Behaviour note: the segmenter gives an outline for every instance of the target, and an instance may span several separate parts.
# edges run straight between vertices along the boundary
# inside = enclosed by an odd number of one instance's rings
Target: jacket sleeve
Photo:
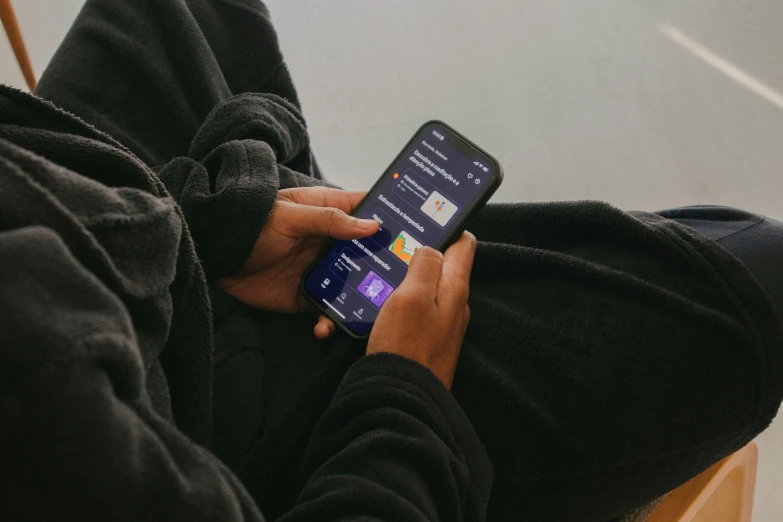
[[[146,164],[155,167],[184,212],[209,280],[234,275],[246,260],[271,208],[278,188],[315,184],[308,135],[295,89],[286,65],[267,8],[258,0],[88,0],[38,83],[37,94],[85,120],[126,146]]]
[[[211,111],[193,140],[187,157],[174,158],[157,172],[169,191],[181,206],[208,279],[212,280],[233,275],[243,266],[270,213],[279,189],[324,184],[318,180],[289,168],[297,157],[310,154],[305,123],[297,107],[283,98],[273,94],[244,93],[231,98],[219,104]]]
[[[122,302],[74,258],[59,236],[44,227],[29,227],[0,233],[0,396],[0,502],[5,520],[223,521],[263,521],[260,511],[239,482],[216,457],[192,442],[153,410],[146,392],[144,366],[130,317]]]
[[[360,359],[347,373],[332,402],[313,434],[305,459],[304,475],[307,479],[295,508],[281,519],[285,522],[361,520],[392,521],[481,521],[486,519],[486,509],[493,476],[492,466],[471,424],[451,394],[428,369],[410,360],[391,354],[378,354]]]

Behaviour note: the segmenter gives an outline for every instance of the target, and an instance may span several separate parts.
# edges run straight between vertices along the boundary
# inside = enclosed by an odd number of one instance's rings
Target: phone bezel
[[[442,126],[450,132],[452,136],[460,139],[491,162],[496,174],[491,183],[480,198],[476,199],[467,207],[458,220],[451,225],[452,230],[434,248],[442,252],[457,239],[465,229],[471,217],[487,203],[503,181],[504,175],[502,166],[493,156],[477,145],[451,126],[440,120],[429,120],[420,126],[368,191],[365,197],[356,205],[357,210],[367,201],[368,196],[385,180],[385,176],[389,173],[427,126],[434,125]],[[360,335],[351,330],[343,320],[308,292],[306,284],[307,279],[336,240],[332,240],[322,249],[300,279],[300,291],[311,304],[349,335],[356,339],[364,339],[370,336],[372,328],[366,333]]]

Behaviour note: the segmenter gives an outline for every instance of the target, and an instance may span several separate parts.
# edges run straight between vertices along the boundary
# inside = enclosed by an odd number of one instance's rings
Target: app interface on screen
[[[466,144],[457,151],[448,143],[454,135],[440,125],[430,124],[422,130],[392,168],[385,173],[381,181],[356,213],[359,217],[375,219],[380,225],[378,232],[371,237],[350,241],[336,241],[307,279],[306,288],[312,296],[357,334],[366,334],[371,328],[381,307],[404,278],[411,259],[416,250],[423,245],[435,246],[450,233],[464,211],[490,187],[496,175],[493,164],[483,155]]]

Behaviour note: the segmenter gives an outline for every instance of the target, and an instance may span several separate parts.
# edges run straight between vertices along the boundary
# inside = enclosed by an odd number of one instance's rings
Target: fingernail
[[[372,219],[358,219],[358,223],[361,228],[368,229],[372,229],[376,227],[377,223],[378,222]]]

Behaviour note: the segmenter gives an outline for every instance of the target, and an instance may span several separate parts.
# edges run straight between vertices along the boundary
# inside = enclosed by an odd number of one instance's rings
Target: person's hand
[[[379,223],[371,219],[360,219],[348,215],[361,200],[365,192],[350,192],[323,187],[280,189],[270,215],[255,244],[251,254],[239,274],[230,278],[219,280],[218,285],[225,291],[246,304],[265,310],[287,313],[299,312],[309,308],[308,302],[299,291],[299,282],[305,269],[310,265],[329,238],[349,240],[369,236],[378,231]],[[326,335],[335,327],[319,323],[319,327],[327,328]]]
[[[369,339],[367,355],[381,352],[394,353],[416,361],[428,368],[450,389],[456,368],[462,343],[470,317],[470,311],[468,305],[469,281],[476,245],[476,238],[468,232],[464,232],[461,238],[442,254],[432,248],[424,247],[418,249],[411,260],[405,279],[384,304],[376,321]]]

